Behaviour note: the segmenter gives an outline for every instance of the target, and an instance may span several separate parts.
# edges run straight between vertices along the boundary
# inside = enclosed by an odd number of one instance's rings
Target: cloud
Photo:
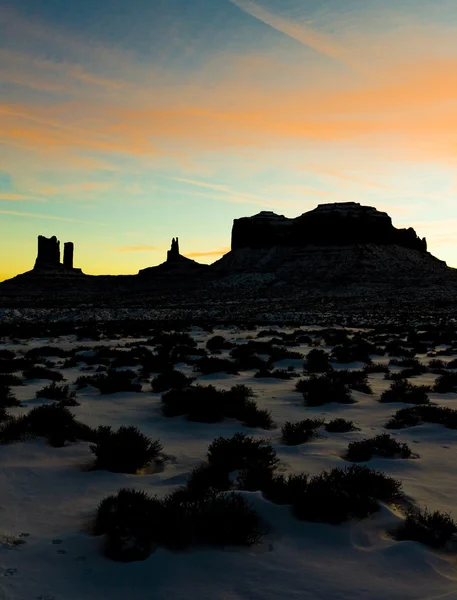
[[[22,217],[27,218],[33,218],[53,220],[70,222],[89,223],[94,223],[91,221],[87,221],[75,219],[67,217],[63,217],[51,215],[40,214],[18,211],[4,210],[0,210],[0,214],[10,215]]]
[[[9,201],[25,201],[42,202],[46,202],[46,198],[40,198],[35,196],[31,196],[26,194],[12,193],[4,193],[0,192],[0,200]]]
[[[144,245],[140,246],[131,246],[121,247],[117,249],[117,252],[123,253],[130,252],[148,252],[152,251],[157,250],[157,247],[153,246]]]
[[[230,247],[226,247],[218,250],[204,251],[198,251],[187,253],[186,254],[187,257],[192,258],[202,257],[209,256],[220,256],[225,254],[230,251]]]
[[[355,70],[366,74],[366,71],[357,57],[336,42],[332,37],[321,32],[307,24],[295,21],[276,14],[264,8],[256,2],[248,0],[231,0],[231,2],[253,17],[291,38],[308,47]]]

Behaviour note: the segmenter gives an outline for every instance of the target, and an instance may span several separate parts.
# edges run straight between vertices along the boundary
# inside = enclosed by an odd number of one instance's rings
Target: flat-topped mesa
[[[388,214],[371,207],[352,202],[340,203],[322,204],[294,219],[266,211],[253,216],[234,220],[232,232],[232,250],[244,248],[260,249],[278,246],[287,247],[355,245],[366,244],[389,245],[397,245],[425,252],[427,248],[426,240],[419,238],[413,228],[399,229],[394,227]]]

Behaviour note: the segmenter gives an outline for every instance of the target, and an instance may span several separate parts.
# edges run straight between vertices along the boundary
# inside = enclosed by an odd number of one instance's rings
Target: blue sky
[[[0,3],[0,280],[33,267],[37,234],[53,235],[76,242],[75,262],[87,273],[132,273],[163,260],[172,236],[179,236],[182,252],[209,263],[229,249],[232,219],[268,209],[292,217],[325,202],[354,201],[388,211],[397,227],[411,225],[428,238],[430,251],[457,267],[456,141],[457,111],[457,3],[446,0],[327,0],[116,0],[80,0],[76,3],[52,0],[18,0]]]

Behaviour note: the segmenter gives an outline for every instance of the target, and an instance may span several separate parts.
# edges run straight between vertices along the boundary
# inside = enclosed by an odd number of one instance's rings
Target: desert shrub
[[[216,352],[225,349],[230,349],[233,347],[233,343],[228,340],[221,335],[217,335],[208,339],[206,346],[207,350],[211,352]]]
[[[196,378],[188,377],[180,371],[175,369],[171,369],[161,373],[160,373],[151,381],[152,391],[155,393],[159,393],[171,389],[182,389],[190,385]]]
[[[331,421],[325,425],[325,430],[328,432],[342,433],[347,432],[355,431],[358,429],[353,421],[346,420],[342,418],[338,418]]]
[[[372,364],[367,364],[363,369],[366,374],[375,373],[389,373],[389,367],[380,363],[370,363]]]
[[[20,406],[20,403],[11,391],[9,386],[0,385],[0,409],[8,408],[9,407]]]
[[[163,448],[161,444],[157,441],[153,441],[142,433],[135,427],[121,426],[118,431],[113,431],[111,427],[101,426],[95,431],[94,438],[94,443],[90,447],[96,458],[95,469],[107,470],[115,472],[134,473],[145,467],[154,460],[156,460]]]
[[[338,363],[344,363],[361,362],[370,363],[371,359],[369,355],[369,348],[357,344],[347,343],[348,344],[338,345],[333,348],[330,359],[331,360]]]
[[[76,406],[79,404],[76,400],[76,393],[71,391],[68,385],[58,386],[54,380],[52,383],[44,387],[36,392],[36,398],[44,398],[56,401],[61,403],[67,406]]]
[[[272,446],[262,439],[255,439],[243,433],[237,433],[230,438],[218,437],[209,445],[207,454],[209,463],[222,469],[229,473],[233,471],[237,471],[245,469],[271,469],[275,468],[278,462],[275,451]]]
[[[427,367],[421,367],[420,369],[412,368],[405,368],[400,371],[396,373],[392,373],[389,375],[386,374],[386,379],[390,379],[396,381],[418,376],[428,371]]]
[[[189,420],[210,423],[221,421],[224,417],[224,413],[223,394],[212,385],[204,386],[199,384],[180,390],[171,390],[162,395],[161,401],[162,411],[165,417],[173,417],[187,415]]]
[[[324,421],[319,419],[305,419],[296,423],[286,422],[281,430],[281,440],[283,444],[290,445],[296,445],[308,442],[309,441],[318,437],[318,429],[323,425]]]
[[[439,548],[445,545],[453,536],[457,531],[457,525],[449,514],[438,511],[430,512],[426,507],[423,511],[417,508],[409,508],[406,514],[406,518],[404,522],[393,534],[398,541],[409,540],[420,542],[434,548]]]
[[[14,359],[15,357],[15,352],[11,350],[5,349],[0,349],[0,360],[5,360],[10,361]]]
[[[249,355],[244,355],[238,358],[235,362],[237,370],[245,370],[258,369],[263,372],[268,372],[271,366],[270,362],[254,354],[247,354]]]
[[[293,499],[292,505],[295,516],[302,520],[322,522],[337,524],[353,518],[361,519],[366,517],[379,509],[378,500],[386,502],[395,502],[401,495],[401,483],[377,471],[365,467],[355,466],[345,470],[337,468],[333,469],[329,472],[325,471],[310,480],[304,492]]]
[[[425,373],[427,370],[426,366],[421,363],[419,359],[415,358],[393,358],[389,361],[389,365],[415,369],[423,373]]]
[[[327,353],[323,350],[314,348],[308,353],[306,357],[305,368],[308,373],[321,373],[326,372],[332,369],[332,367],[329,363],[329,357]]]
[[[297,374],[294,370],[276,369],[271,371],[267,369],[261,369],[253,376],[256,378],[271,378],[285,380],[289,380],[297,376]]]
[[[65,407],[58,404],[52,404],[35,407],[23,417],[13,418],[5,422],[2,427],[0,433],[0,443],[7,443],[24,440],[30,438],[42,437],[46,438],[51,445],[56,447],[63,446],[66,441],[74,442],[78,440],[84,440],[91,441],[94,432],[87,426],[75,420],[74,415]]]
[[[163,414],[168,417],[187,415],[188,420],[209,423],[213,423],[223,420],[224,417],[237,419],[251,427],[272,428],[271,414],[267,411],[258,409],[256,403],[249,399],[253,396],[252,390],[246,386],[242,385],[233,386],[230,390],[218,390],[212,385],[204,386],[199,384],[180,390],[171,390],[163,395],[161,401]]]
[[[219,373],[238,374],[237,367],[235,363],[229,359],[225,359],[216,357],[203,357],[195,362],[194,370],[204,375]]]
[[[428,404],[430,401],[427,393],[429,390],[428,386],[416,385],[409,382],[405,379],[400,379],[391,384],[390,388],[382,393],[379,401],[383,403],[400,402],[415,404]]]
[[[453,372],[449,372],[443,374],[438,377],[432,390],[437,393],[455,393],[457,390],[457,373]]]
[[[30,360],[23,358],[15,358],[13,359],[6,359],[0,360],[0,373],[4,374],[13,373],[26,369],[27,369],[33,365]]]
[[[374,456],[386,458],[400,457],[401,458],[408,458],[412,455],[411,450],[406,443],[399,442],[388,434],[381,434],[372,438],[351,442],[348,446],[345,458],[352,462],[361,462],[370,460]]]
[[[299,474],[291,474],[287,475],[281,474],[276,474],[272,473],[270,477],[265,479],[262,486],[257,489],[261,489],[264,496],[270,501],[276,504],[292,504],[295,498],[299,497],[305,492],[308,482],[308,475],[303,473]]]
[[[428,365],[428,369],[433,373],[435,373],[442,374],[444,370],[448,368],[447,364],[442,360],[440,359],[433,359],[429,361]]]
[[[253,510],[241,495],[235,493],[225,494],[209,494],[197,499],[190,499],[179,493],[172,494],[161,501],[142,492],[124,489],[119,491],[118,496],[111,496],[102,501],[98,509],[94,527],[96,534],[106,534],[106,553],[111,559],[123,561],[143,560],[150,554],[153,543],[173,549],[184,548],[192,544],[209,544],[218,546],[233,545],[251,545],[257,543],[264,532],[259,515]]]
[[[409,349],[404,346],[402,341],[398,339],[394,339],[386,343],[385,349],[389,356],[398,357],[410,358],[414,358],[416,353],[414,350]]]
[[[63,376],[60,372],[49,369],[44,367],[38,366],[32,366],[22,372],[25,379],[48,379],[52,381],[60,381],[65,380]]]
[[[225,469],[221,468],[217,465],[206,463],[202,463],[201,465],[193,469],[190,474],[187,481],[185,491],[188,497],[195,498],[201,497],[205,495],[209,492],[218,492],[230,490],[231,484],[229,474]]]
[[[38,347],[32,348],[25,353],[25,358],[56,357],[64,358],[70,356],[73,352],[70,350],[65,350],[61,348],[50,346],[42,346]]]
[[[322,376],[311,375],[309,379],[303,379],[298,381],[296,385],[296,390],[302,393],[306,405],[311,406],[320,406],[324,404],[333,402],[346,404],[350,404],[354,402],[347,385],[340,379],[333,377],[334,372],[330,372]]]
[[[421,405],[413,407],[405,408],[400,410],[386,423],[385,427],[389,429],[398,429],[415,426],[423,422],[439,424],[451,429],[457,429],[457,410],[446,407],[441,407],[433,405]]]
[[[140,383],[136,383],[132,381],[138,375],[132,370],[119,371],[109,369],[106,374],[103,373],[92,376],[80,376],[75,382],[78,389],[90,385],[98,389],[101,394],[111,394],[119,392],[141,392],[142,388]]]
[[[13,374],[9,373],[0,373],[0,386],[16,386],[23,385],[24,383],[22,378]]]
[[[197,347],[197,343],[190,334],[183,332],[168,332],[162,331],[156,333],[149,342],[153,345],[162,346],[162,347],[171,349],[172,348],[179,345],[183,345],[195,348]]]
[[[456,369],[457,367],[457,359],[453,359],[447,363],[446,367],[449,369]]]

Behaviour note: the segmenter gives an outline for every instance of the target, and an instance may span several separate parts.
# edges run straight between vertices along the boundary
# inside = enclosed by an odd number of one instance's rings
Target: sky
[[[431,253],[457,268],[457,2],[453,0],[77,0],[0,0],[0,281],[33,268],[38,234],[75,243],[75,265],[92,274],[132,273],[163,261],[172,238],[178,236],[182,254],[210,264],[229,250],[233,219],[267,210],[294,217],[323,203],[355,201],[388,212],[397,227],[413,226],[421,237],[426,235]]]

